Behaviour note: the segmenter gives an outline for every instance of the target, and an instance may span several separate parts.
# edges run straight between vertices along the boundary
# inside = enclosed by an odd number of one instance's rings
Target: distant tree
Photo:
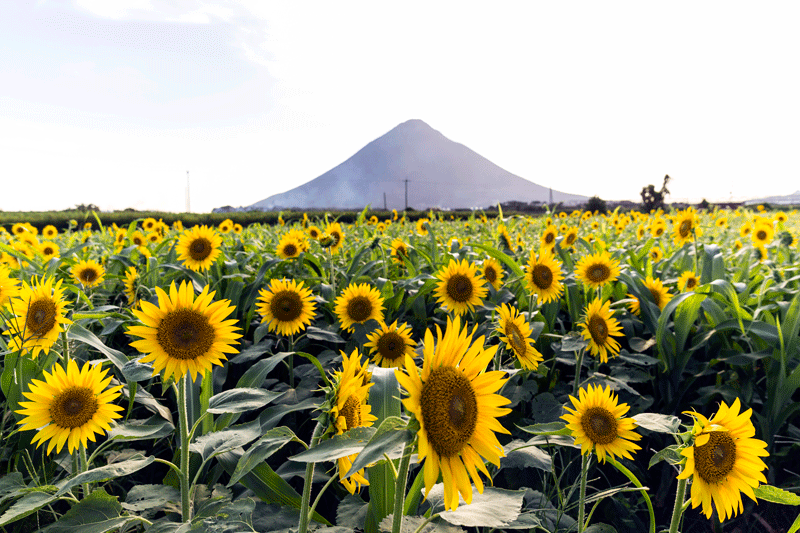
[[[100,211],[100,208],[98,207],[94,204],[90,203],[91,204],[77,204],[74,209],[80,211],[84,212],[91,211]]]
[[[704,198],[698,205],[699,208],[701,209],[708,210],[710,206],[710,203]]]
[[[591,213],[597,212],[605,214],[608,211],[606,202],[598,196],[593,196],[586,202],[584,210],[586,211],[593,212]]]
[[[669,175],[665,175],[661,189],[656,192],[654,185],[650,184],[642,189],[641,194],[645,212],[649,212],[656,209],[664,207],[664,196],[669,193],[666,186],[670,179]]]

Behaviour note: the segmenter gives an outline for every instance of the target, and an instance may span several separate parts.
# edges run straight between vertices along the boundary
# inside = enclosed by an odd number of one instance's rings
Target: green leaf
[[[24,483],[22,474],[18,472],[13,472],[0,478],[0,504],[4,503],[7,500],[15,497],[21,494],[23,490],[27,489],[26,483]]]
[[[138,471],[155,462],[152,456],[146,457],[138,456],[138,458],[131,459],[117,463],[85,471],[73,477],[61,481],[57,485],[59,489],[55,495],[57,497],[64,495],[72,488],[81,484],[98,482],[125,476]]]
[[[336,521],[337,525],[351,528],[353,531],[363,529],[369,506],[369,503],[364,501],[359,495],[348,495],[342,499],[337,507],[337,512]]]
[[[326,461],[333,461],[339,458],[359,453],[367,444],[376,431],[375,427],[356,427],[322,442],[316,446],[289,458],[292,461],[309,463],[310,462],[316,463]]]
[[[120,505],[127,511],[132,512],[140,512],[148,510],[160,510],[166,512],[180,512],[181,496],[180,491],[176,488],[169,485],[161,485],[146,484],[144,485],[134,485],[128,492],[126,496],[126,501]]]
[[[404,516],[401,518],[400,533],[465,533],[464,528],[449,524],[439,519],[436,519],[428,523],[423,529],[419,529],[427,519],[423,516]],[[379,529],[382,533],[391,533],[393,526],[393,514],[389,514],[380,522]]]
[[[582,337],[581,333],[574,332],[570,332],[563,337],[561,341],[561,350],[565,352],[572,352],[577,351],[588,346],[588,341]]]
[[[470,246],[482,250],[495,259],[502,262],[508,266],[517,277],[524,278],[525,274],[520,265],[512,258],[503,252],[493,247],[477,243],[470,243]]]
[[[68,339],[82,342],[95,348],[102,353],[121,371],[128,362],[127,356],[123,353],[115,349],[109,347],[95,335],[78,324],[72,324],[67,330],[67,335]]]
[[[800,496],[794,493],[773,486],[762,484],[753,490],[757,498],[774,503],[797,506],[800,505]]]
[[[203,460],[245,445],[257,439],[262,434],[260,422],[257,419],[251,422],[220,431],[213,432],[200,436],[191,443],[189,447],[192,452],[200,454]]]
[[[800,516],[799,514],[791,526],[787,533],[797,533],[800,528]]]
[[[324,383],[328,386],[330,383],[324,368],[322,366],[318,359],[314,356],[310,354],[303,352],[296,352],[298,355],[307,359],[316,367],[320,374]]]
[[[648,468],[652,468],[656,464],[662,461],[666,461],[672,465],[676,465],[682,463],[685,458],[681,454],[680,452],[682,448],[678,445],[671,445],[659,451],[652,456],[649,463]]]
[[[5,511],[0,518],[0,526],[4,526],[10,523],[21,519],[56,501],[57,497],[47,492],[35,491],[26,494]]]
[[[487,527],[500,528],[516,519],[520,514],[524,496],[526,491],[522,490],[513,491],[489,487],[485,487],[483,494],[473,492],[472,504],[467,505],[461,502],[456,510],[440,512],[440,517],[451,524],[468,527]],[[443,503],[443,484],[439,483],[433,487],[428,496],[428,500],[432,502],[437,501]]]
[[[309,339],[328,342],[337,343],[337,344],[346,342],[341,336],[334,332],[329,331],[312,326],[308,326],[306,329],[306,335]]]
[[[173,433],[175,429],[173,424],[159,417],[154,416],[146,420],[129,420],[118,425],[112,428],[108,435],[108,439],[113,439],[129,441],[158,439],[168,436]]]
[[[272,428],[260,438],[240,457],[229,482],[227,486],[232,486],[259,464],[263,462],[282,447],[289,442],[294,441],[300,442],[292,430],[286,427]]]
[[[240,413],[260,408],[266,405],[284,393],[255,388],[240,388],[238,387],[231,390],[224,391],[211,397],[209,401],[209,405],[207,412],[214,414],[229,413]]]
[[[501,467],[506,468],[521,468],[532,467],[549,472],[552,471],[552,459],[549,454],[534,445],[531,445],[521,440],[516,439],[503,446],[506,456],[501,458]]]
[[[71,508],[56,522],[42,529],[40,533],[73,533],[77,531],[84,533],[104,533],[119,528],[128,521],[136,520],[136,517],[120,516],[122,508],[116,497],[109,495],[104,489],[99,488]]]
[[[402,446],[413,438],[413,434],[406,429],[407,423],[398,417],[390,417],[385,419],[368,443],[360,452],[352,464],[347,477],[351,474],[372,463],[378,462],[383,458],[384,454],[389,454],[394,450]]]
[[[654,432],[665,433],[677,433],[680,426],[680,420],[678,417],[670,415],[664,415],[656,413],[641,413],[632,417],[638,426]]]
[[[558,421],[554,422],[535,424],[523,427],[517,426],[524,431],[536,435],[556,435],[567,436],[571,435],[571,431],[566,426],[565,422]]]
[[[607,524],[601,523],[593,524],[583,531],[586,533],[617,533],[617,530],[613,527]]]

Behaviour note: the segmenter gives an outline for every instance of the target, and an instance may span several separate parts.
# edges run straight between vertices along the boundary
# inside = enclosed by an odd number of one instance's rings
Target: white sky
[[[350,157],[363,146],[405,120],[417,118],[511,172],[546,187],[607,199],[639,199],[640,188],[671,174],[669,201],[727,200],[790,193],[800,188],[800,30],[800,3],[682,2],[342,2],[83,0],[67,2],[7,0],[0,2],[0,205],[3,211],[63,209],[90,202],[105,210],[130,208],[185,211],[186,170],[191,176],[191,211],[202,211],[225,205],[248,205],[311,180]]]

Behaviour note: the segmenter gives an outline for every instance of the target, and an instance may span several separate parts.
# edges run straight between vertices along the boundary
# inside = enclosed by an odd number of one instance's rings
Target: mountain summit
[[[272,210],[293,208],[306,209],[361,209],[370,203],[374,209],[383,207],[385,192],[387,209],[403,209],[406,205],[406,185],[408,206],[416,209],[435,208],[482,208],[513,200],[527,203],[532,201],[549,202],[551,190],[510,173],[461,144],[453,142],[421,120],[413,119],[402,123],[387,133],[371,142],[344,162],[313,180],[287,192],[275,195],[251,205],[247,209]],[[552,190],[552,201],[573,204],[585,202],[587,197]]]

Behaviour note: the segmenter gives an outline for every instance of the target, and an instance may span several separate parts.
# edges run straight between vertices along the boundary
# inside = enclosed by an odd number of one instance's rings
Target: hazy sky
[[[358,2],[91,0],[22,2],[0,1],[0,209],[6,211],[62,209],[91,202],[106,210],[130,208],[185,211],[186,170],[191,172],[191,211],[207,211],[222,205],[248,205],[311,180],[350,157],[363,146],[405,120],[417,118],[511,172],[546,187],[607,199],[638,199],[641,188],[651,182],[659,188],[665,173],[672,175],[670,200],[721,200],[790,193],[800,188],[800,3],[719,2]]]

